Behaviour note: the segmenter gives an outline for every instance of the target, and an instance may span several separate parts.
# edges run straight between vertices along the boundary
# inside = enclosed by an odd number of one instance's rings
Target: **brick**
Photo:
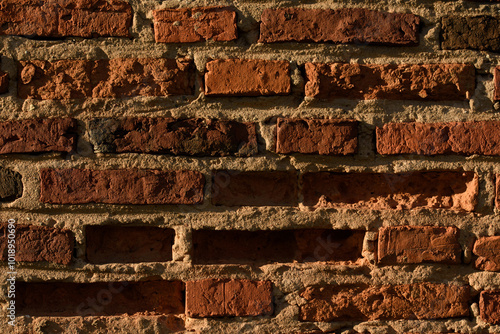
[[[18,73],[18,97],[25,99],[56,99],[54,100],[93,98],[115,98],[139,96],[154,96],[187,95],[193,94],[194,84],[194,69],[190,60],[184,59],[155,59],[145,58],[135,59],[125,59],[97,60],[93,61],[87,60],[58,60],[53,62],[36,60],[19,62]]]
[[[10,202],[16,199],[21,197],[23,193],[23,188],[22,177],[19,173],[12,170],[0,167],[0,202]]]
[[[295,172],[267,171],[252,171],[248,172],[234,171],[214,171],[212,178],[212,204],[216,205],[235,206],[295,206],[298,204],[297,191],[297,175]]]
[[[496,208],[499,209],[500,209],[500,174],[496,174],[496,196],[495,200]]]
[[[300,294],[307,302],[299,309],[299,321],[319,321],[323,322],[340,321],[394,320],[405,319],[417,320],[430,319],[441,319],[459,317],[467,317],[469,313],[470,290],[468,286],[458,286],[443,284],[420,283],[390,286],[356,286],[348,285],[308,287]]]
[[[489,290],[485,291],[482,291],[480,295],[480,299],[479,303],[480,313],[481,318],[486,322],[497,325],[500,324],[500,291],[496,290]]]
[[[333,99],[338,98],[361,99],[418,100],[466,100],[471,98],[475,88],[475,67],[467,64],[435,64],[413,65],[369,65],[338,63],[325,64],[317,63],[305,63],[307,81],[305,88],[306,96],[321,99]]]
[[[455,227],[429,227],[407,226],[396,226],[394,227],[384,227],[380,229],[378,241],[378,262],[382,264],[404,264],[431,263],[460,264],[462,251],[459,241],[459,229]]]
[[[287,95],[291,93],[290,63],[285,61],[248,60],[234,59],[221,59],[211,61],[206,64],[205,83],[205,95],[210,96],[256,96]]]
[[[216,41],[229,41],[237,39],[236,12],[226,7],[200,7],[197,8],[163,9],[153,11],[155,40],[164,43],[185,43],[200,42],[209,40]]]
[[[493,236],[491,237],[483,237],[478,239],[475,243],[473,249],[473,253],[478,257],[475,262],[475,267],[480,270],[491,271],[500,271],[500,236]]]
[[[19,153],[63,152],[70,152],[76,150],[77,136],[77,123],[75,119],[67,118],[61,119],[37,119],[0,122],[0,154]]]
[[[317,207],[350,208],[354,209],[361,208],[376,210],[391,209],[401,210],[419,208],[435,208],[450,209],[458,211],[473,211],[477,203],[478,189],[478,176],[472,172],[463,172],[445,171],[437,172],[418,171],[412,172],[395,174],[377,173],[337,173],[325,172],[305,173],[302,178],[302,190],[304,205]]]
[[[200,204],[203,200],[204,177],[201,173],[194,171],[171,171],[123,169],[119,170],[58,169],[42,169],[40,173],[41,183],[41,190],[40,201],[45,203],[58,204],[75,204],[96,203],[119,204]]]
[[[317,229],[302,229],[298,230],[260,231],[245,231],[231,230],[227,231],[215,230],[192,230],[193,253],[192,258],[194,264],[229,264],[250,263],[265,264],[277,262],[305,262],[328,261],[355,261],[361,258],[364,237],[365,231]]]
[[[453,16],[443,17],[441,21],[441,48],[454,50],[461,49],[467,49],[487,51],[500,52],[500,31],[497,29],[500,24],[500,17],[481,15],[483,16]]]
[[[407,154],[436,155],[442,154],[483,155],[500,155],[500,121],[480,121],[478,122],[423,123],[390,123],[376,129],[377,147],[377,152],[384,155]],[[486,132],[489,136],[483,136]]]
[[[500,100],[500,67],[496,67],[494,73],[495,90],[494,95],[494,100]]]
[[[3,94],[8,92],[9,86],[9,77],[8,73],[1,71],[0,72],[0,94]]]
[[[93,226],[86,226],[86,256],[89,263],[99,264],[110,263],[128,263],[151,262],[164,262],[172,260],[172,248],[174,243],[175,231],[172,229],[144,226]]]
[[[191,318],[212,317],[239,316],[250,316],[269,315],[273,313],[272,292],[272,283],[267,281],[233,280],[211,279],[191,281],[186,283],[186,314]]]
[[[128,315],[149,312],[160,314],[180,314],[184,312],[184,284],[179,281],[158,281],[124,282],[75,283],[65,282],[24,282],[16,281],[16,313],[20,315],[41,316],[106,316],[128,314]]]
[[[72,232],[68,230],[42,226],[15,224],[15,260],[21,262],[49,262],[67,265],[71,263],[74,245],[74,238]],[[0,243],[1,261],[8,261],[8,236],[10,228],[7,223],[1,223],[0,228],[1,234]]]
[[[356,153],[358,146],[358,138],[357,121],[353,120],[319,119],[294,119],[278,118],[277,123],[277,135],[276,152],[284,154],[296,153],[330,155],[347,155]]]
[[[132,24],[132,9],[129,3],[116,0],[104,1],[73,0],[36,2],[27,0],[19,1],[8,0],[3,2],[0,11],[0,35],[18,35],[30,37],[48,37],[52,38],[67,37],[82,37],[86,38],[99,37],[131,37],[129,30]]]
[[[363,43],[383,45],[418,45],[419,41],[420,19],[417,15],[409,14],[390,13],[358,8],[344,8],[336,10],[321,9],[281,8],[279,9],[265,9],[262,14],[260,28],[260,42],[266,43],[279,42],[322,42],[345,43]]]
[[[90,122],[90,139],[96,152],[115,153],[133,152],[142,153],[164,153],[176,155],[209,156],[225,156],[229,155],[242,156],[248,156],[256,154],[258,150],[256,127],[255,123],[241,123],[232,121],[201,119],[144,118],[125,118],[121,119],[103,118],[95,119]]]

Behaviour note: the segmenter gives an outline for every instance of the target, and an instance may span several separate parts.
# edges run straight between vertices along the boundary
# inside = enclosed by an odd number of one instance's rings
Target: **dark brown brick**
[[[351,208],[364,208],[377,210],[386,209],[439,208],[461,211],[473,211],[477,202],[478,190],[478,176],[472,172],[463,172],[445,171],[437,172],[417,171],[406,173],[395,174],[373,173],[335,173],[325,172],[307,173],[303,175],[302,180],[303,184],[302,191],[304,199],[304,205],[318,207]]]
[[[339,98],[362,99],[417,100],[466,100],[471,98],[475,88],[475,67],[467,64],[435,64],[413,65],[370,65],[339,63],[326,64],[314,63],[306,63],[305,68],[308,81],[305,87],[305,96],[323,99],[332,99]]]
[[[205,279],[207,280],[192,281],[186,282],[186,314],[190,317],[196,318],[205,317],[244,316],[255,316],[272,314],[273,310],[272,295],[272,283],[268,281],[234,280],[212,279]]]
[[[236,12],[226,7],[202,7],[198,8],[163,9],[153,11],[155,38],[156,42],[171,43],[182,43],[199,42],[208,40],[219,41],[229,41],[237,39]]]
[[[480,238],[476,241],[474,245],[473,252],[478,257],[475,262],[475,267],[478,269],[488,271],[500,271],[500,236],[493,236],[491,237],[484,237]]]
[[[235,206],[295,206],[298,204],[297,191],[297,176],[296,172],[267,171],[253,171],[249,172],[233,171],[214,171],[212,181],[212,204],[216,205]]]
[[[244,156],[255,155],[258,151],[257,135],[255,123],[241,123],[233,121],[202,119],[143,118],[125,118],[121,119],[101,118],[90,121],[90,138],[96,152],[117,153],[129,152],[146,153],[165,153],[177,155],[210,156],[225,156],[229,155]]]
[[[358,146],[358,138],[357,121],[353,120],[317,119],[294,119],[278,118],[277,123],[277,137],[276,152],[285,154],[296,153],[312,154],[333,155],[347,155],[356,153]]]
[[[164,262],[172,260],[172,249],[174,242],[175,233],[173,229],[144,226],[96,226],[86,226],[86,255],[88,262],[97,264],[110,263],[127,263],[150,262]]]
[[[479,308],[480,306],[480,315],[482,319],[486,322],[497,325],[500,324],[500,291],[496,290],[488,290],[486,291],[482,291],[480,295]]]
[[[119,170],[58,169],[42,169],[40,173],[41,183],[41,189],[40,202],[56,204],[74,204],[97,203],[120,204],[200,204],[203,200],[204,177],[201,173],[194,171],[171,171],[123,169]]]
[[[12,170],[0,167],[0,202],[9,202],[13,201],[18,198],[20,198],[23,194],[23,187],[22,178],[21,174]]]
[[[500,52],[500,32],[498,28],[500,24],[500,17],[481,15],[483,16],[455,16],[443,17],[441,21],[441,45],[442,49],[449,49],[453,50],[462,49],[468,49]]]
[[[496,67],[494,73],[495,90],[494,95],[494,100],[500,100],[500,67]]]
[[[344,8],[336,10],[321,9],[281,8],[279,9],[265,9],[262,14],[260,28],[260,42],[322,42],[345,43],[363,43],[387,45],[417,45],[419,41],[419,34],[420,18],[412,14],[380,12],[361,8]],[[377,25],[377,29],[372,28]]]
[[[232,230],[228,231],[214,230],[193,230],[192,234],[193,252],[193,262],[197,264],[221,264],[244,263],[264,264],[278,262],[305,262],[328,261],[355,261],[361,258],[365,231],[317,229],[301,229],[299,230],[262,231],[242,231]]]
[[[0,94],[3,94],[8,92],[9,86],[9,77],[8,73],[1,71],[0,72]]]

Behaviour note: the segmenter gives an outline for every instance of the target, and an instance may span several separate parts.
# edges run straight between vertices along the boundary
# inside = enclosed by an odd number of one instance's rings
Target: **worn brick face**
[[[363,43],[389,45],[416,45],[419,41],[419,34],[420,18],[412,14],[389,13],[357,8],[346,8],[335,10],[321,9],[281,8],[279,9],[265,9],[262,14],[260,28],[260,42],[322,42],[345,43]]]
[[[494,100],[500,100],[500,67],[496,67],[494,71],[494,79],[495,87],[494,96]]]
[[[500,236],[493,236],[491,237],[484,237],[480,238],[475,242],[473,250],[474,255],[478,256],[475,262],[475,266],[477,269],[489,271],[500,271]]]
[[[0,167],[0,202],[9,202],[13,201],[18,198],[20,198],[23,194],[23,186],[22,177],[19,173],[12,170]]]
[[[497,325],[500,324],[500,291],[496,290],[489,290],[485,291],[482,291],[480,295],[480,299],[479,303],[480,313],[481,318],[486,322]]]
[[[441,21],[441,47],[444,49],[464,49],[483,50],[496,52],[500,52],[500,32],[497,27],[500,25],[500,17],[481,15],[483,16],[455,16],[443,17]]]

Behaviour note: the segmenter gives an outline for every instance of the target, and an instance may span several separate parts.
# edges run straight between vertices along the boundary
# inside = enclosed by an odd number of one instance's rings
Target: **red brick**
[[[496,205],[496,208],[500,209],[500,174],[496,174],[496,197],[495,201]]]
[[[480,306],[480,315],[482,319],[486,322],[497,325],[500,324],[500,291],[496,290],[490,290],[486,291],[482,291],[480,295],[479,308]]]
[[[369,65],[338,63],[327,64],[313,63],[306,63],[305,68],[308,81],[305,87],[305,96],[323,99],[345,98],[356,99],[424,100],[466,100],[471,98],[475,88],[475,67],[467,64],[435,64],[413,65]]]
[[[278,118],[277,123],[277,135],[276,152],[285,154],[296,153],[312,154],[333,155],[347,155],[356,153],[358,146],[358,138],[357,121],[353,120],[319,119],[294,119]]]
[[[307,173],[302,176],[303,185],[302,190],[305,206],[344,208],[363,208],[376,210],[389,209],[440,208],[461,211],[473,211],[477,202],[478,190],[478,176],[472,172],[463,172],[445,171],[437,172],[418,171],[406,173],[395,174],[375,173],[333,173],[327,172]]]
[[[184,284],[179,281],[158,281],[124,282],[75,283],[63,282],[24,282],[16,281],[16,311],[19,315],[42,316],[104,316],[128,314],[128,315],[148,312],[159,314],[179,314],[184,313]]]
[[[68,265],[72,259],[74,243],[74,238],[71,231],[64,229],[60,229],[44,226],[25,225],[21,224],[15,224],[15,260],[21,262],[42,262],[44,261]],[[6,223],[1,223],[0,228],[1,234],[0,243],[1,261],[8,261],[8,239],[8,235],[12,228]]]
[[[406,226],[397,226],[395,227],[384,227],[380,229],[378,243],[378,261],[383,264],[432,263],[461,264],[461,247],[459,241],[459,229],[455,227],[428,227]]]
[[[233,280],[207,279],[206,280],[190,281],[186,283],[186,314],[190,317],[196,318],[207,317],[246,316],[270,315],[273,311],[272,294],[272,283],[267,281]]]
[[[132,9],[129,3],[117,0],[103,1],[74,0],[37,2],[26,0],[18,1],[8,0],[3,2],[0,11],[0,35],[19,35],[31,37],[83,37],[87,38],[112,36],[117,37],[130,37],[129,29],[132,23]]]
[[[155,38],[156,42],[173,43],[182,43],[199,42],[208,40],[219,41],[229,41],[237,39],[236,12],[226,7],[202,7],[198,8],[163,9],[153,11]]]
[[[377,145],[377,149],[378,153],[387,155],[402,154],[420,154],[424,155],[455,154],[471,155],[475,154],[484,155],[500,155],[500,121],[480,121],[478,122],[423,123],[390,123],[376,129]],[[485,132],[489,135],[484,136]]]
[[[297,174],[293,172],[269,171],[253,171],[249,172],[233,171],[214,171],[212,181],[212,204],[216,205],[235,206],[295,206],[298,204],[297,191]]]
[[[106,263],[127,263],[150,262],[164,262],[172,260],[172,247],[174,243],[175,231],[172,229],[144,226],[87,226],[85,230],[86,232],[86,256],[89,263],[101,264]]]
[[[500,100],[500,67],[496,67],[494,73],[495,89],[494,96],[494,100]]]
[[[286,95],[290,94],[291,90],[290,65],[288,61],[247,60],[235,59],[220,59],[211,61],[206,64],[205,83],[205,95],[210,96],[255,96]]]
[[[281,8],[279,9],[265,9],[261,17],[260,34],[260,42],[322,42],[345,43],[363,43],[387,45],[417,45],[419,41],[419,35],[420,18],[412,14],[380,12],[361,8],[344,8],[336,10],[321,9]]]
[[[305,262],[328,261],[355,261],[361,258],[365,231],[316,229],[301,229],[299,230],[260,231],[246,231],[230,230],[226,231],[216,230],[192,230],[193,253],[192,258],[195,264],[224,264],[253,263],[264,264],[278,262]]]
[[[300,307],[299,320],[304,321],[319,321],[323,322],[340,321],[350,321],[416,319],[420,320],[427,319],[439,319],[459,317],[467,317],[469,313],[469,306],[470,294],[468,286],[458,286],[443,284],[420,283],[413,284],[390,286],[328,286],[308,287],[301,293],[301,297],[305,298],[306,304]]]
[[[157,59],[143,58],[137,59],[85,60],[59,60],[51,62],[35,60],[31,61],[21,61],[18,70],[18,97],[26,99],[58,99],[91,98],[113,98],[141,96],[189,95],[193,93],[194,85],[194,69],[190,60],[182,59]]]
[[[478,256],[475,262],[475,266],[477,269],[489,271],[500,271],[500,236],[494,236],[490,237],[486,237],[480,238],[474,243],[473,253]]]
[[[200,204],[203,200],[204,177],[201,173],[194,171],[171,171],[123,169],[119,170],[58,169],[42,169],[40,173],[41,183],[41,189],[40,202],[56,204],[74,204],[97,203],[120,204]]]
[[[96,152],[117,153],[129,152],[148,153],[165,153],[177,155],[218,156],[234,155],[239,156],[248,156],[256,154],[258,150],[256,127],[255,123],[241,123],[233,121],[202,119],[143,118],[125,118],[121,119],[105,118],[91,120],[89,133]]]
[[[38,119],[0,122],[0,154],[17,153],[35,153],[55,151],[56,152],[70,152],[76,150],[77,134],[77,121],[68,117],[63,119]]]

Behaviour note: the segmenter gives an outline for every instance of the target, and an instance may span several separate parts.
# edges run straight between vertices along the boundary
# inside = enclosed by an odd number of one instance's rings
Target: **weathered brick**
[[[483,16],[453,16],[443,17],[441,21],[441,45],[442,49],[449,49],[453,50],[460,49],[487,50],[486,51],[500,52],[500,31],[497,29],[500,24],[500,17],[481,15]]]
[[[486,291],[482,291],[480,295],[479,308],[480,306],[480,315],[482,319],[486,322],[493,324],[500,324],[500,291],[496,290],[488,290]]]
[[[389,209],[436,208],[450,209],[460,211],[473,211],[477,202],[478,188],[478,176],[472,172],[463,172],[445,171],[437,172],[418,171],[412,172],[395,174],[377,173],[339,173],[323,172],[307,173],[302,176],[304,205],[308,206],[344,208],[364,208],[376,210]]]
[[[41,189],[40,202],[56,204],[74,204],[97,203],[120,204],[200,204],[203,200],[204,177],[201,173],[194,171],[171,171],[123,169],[119,170],[58,169],[42,169],[40,173],[41,183]]]
[[[144,226],[109,226],[93,225],[86,227],[86,255],[88,262],[97,264],[110,263],[127,263],[150,262],[164,262],[172,260],[172,247],[174,243],[175,231],[172,229]]]
[[[76,150],[77,134],[77,123],[75,119],[67,118],[61,119],[38,119],[0,122],[0,154],[17,153],[34,153],[55,151],[56,152],[70,152]]]
[[[15,260],[22,262],[40,262],[44,261],[68,265],[72,259],[74,240],[72,232],[68,230],[42,226],[15,224]],[[8,261],[8,236],[10,228],[7,223],[1,223],[0,228],[1,233],[0,244],[1,261]]]
[[[216,156],[234,155],[239,156],[249,156],[258,153],[257,133],[255,123],[241,123],[232,121],[201,119],[144,118],[127,118],[119,119],[105,118],[95,119],[90,122],[90,139],[96,152],[117,153],[129,152],[148,153],[165,153],[177,155]]]
[[[377,153],[386,155],[407,154],[435,155],[442,154],[456,154],[471,155],[475,154],[484,155],[500,155],[500,121],[480,121],[478,122],[423,123],[390,123],[376,129]],[[484,136],[487,132],[488,136]]]
[[[87,38],[112,36],[117,37],[130,37],[130,29],[132,22],[132,9],[129,3],[117,0],[105,1],[72,0],[54,1],[3,0],[0,9],[0,35],[18,35],[32,37],[83,37]]]
[[[205,95],[210,96],[258,96],[281,95],[288,95],[291,91],[290,64],[286,61],[247,60],[237,59],[220,59],[211,61],[206,64],[205,83]]]
[[[236,12],[226,7],[202,7],[198,8],[163,9],[153,11],[155,38],[156,42],[173,43],[182,43],[199,42],[208,40],[219,41],[229,41],[237,39]]]
[[[272,314],[273,310],[272,295],[272,283],[268,281],[234,280],[212,279],[205,279],[207,280],[192,281],[186,282],[186,314],[190,317],[196,318],[205,317],[244,316],[255,316]]]
[[[8,73],[1,71],[0,72],[0,94],[3,94],[8,92],[9,86],[9,77]]]
[[[0,202],[9,202],[21,197],[23,193],[23,188],[22,177],[19,173],[12,170],[0,167]]]
[[[500,271],[500,236],[493,236],[491,237],[484,237],[480,238],[476,241],[474,245],[473,252],[478,257],[475,262],[475,266],[477,269],[489,271]]]
[[[339,63],[324,64],[318,63],[305,63],[307,81],[305,88],[305,96],[323,99],[345,98],[356,99],[379,99],[402,100],[465,100],[471,98],[475,88],[475,67],[467,64],[435,64],[413,65],[370,65]]]
[[[298,204],[297,191],[297,176],[296,172],[278,171],[252,171],[248,172],[234,171],[214,171],[212,181],[212,204],[216,205],[235,206],[295,206]]]
[[[193,93],[194,85],[194,69],[190,60],[184,59],[153,59],[147,58],[131,59],[89,60],[58,60],[53,62],[36,60],[30,61],[20,61],[18,69],[18,97],[26,99],[58,99],[93,98],[114,98],[138,96],[152,96],[189,95]]]
[[[141,313],[150,312],[160,314],[180,314],[184,312],[184,284],[179,281],[158,281],[124,282],[75,283],[63,282],[26,282],[16,281],[16,311],[19,315],[42,316],[104,316]]]
[[[338,321],[394,320],[403,319],[439,319],[459,317],[467,317],[469,313],[469,305],[470,294],[468,286],[458,286],[443,284],[419,283],[421,284],[411,284],[391,286],[354,286],[348,285],[308,287],[301,293],[301,297],[305,298],[306,304],[300,307],[299,320],[304,321],[319,321],[323,322]]]
[[[358,138],[357,121],[353,120],[317,119],[294,119],[278,118],[277,123],[277,135],[276,152],[285,154],[296,153],[312,154],[333,155],[347,155],[356,153],[358,146]]]
[[[495,203],[497,208],[500,209],[500,174],[496,174],[496,196]]]
[[[192,259],[195,264],[210,264],[253,263],[264,264],[276,262],[305,262],[328,261],[355,261],[361,258],[364,237],[365,231],[317,229],[301,229],[299,230],[262,231],[244,231],[232,230],[228,231],[214,230],[193,230],[192,235],[193,252]]]
[[[494,73],[495,90],[494,95],[494,100],[500,100],[500,67],[496,67]]]
[[[455,227],[433,227],[403,226],[398,226],[394,227],[384,227],[380,229],[378,241],[378,263],[388,264],[427,263],[427,262],[436,263],[457,264],[461,264],[461,247],[459,241],[459,229]]]
[[[262,14],[260,28],[260,42],[322,42],[345,43],[363,43],[387,45],[417,45],[419,41],[420,18],[412,14],[380,12],[361,8],[344,8],[335,10],[323,9],[282,8],[278,9],[265,9]]]

